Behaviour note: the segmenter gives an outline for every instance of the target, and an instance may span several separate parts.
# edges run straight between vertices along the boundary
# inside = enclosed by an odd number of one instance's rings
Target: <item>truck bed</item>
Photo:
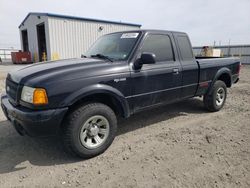
[[[214,67],[220,68],[218,67],[224,66],[228,67],[230,70],[231,66],[236,66],[236,68],[239,63],[240,65],[240,59],[235,57],[230,57],[224,58],[218,57],[220,58],[208,57],[210,58],[206,57],[199,57],[197,58],[196,56],[196,59],[200,66],[200,68]],[[233,71],[232,72],[233,74]]]
[[[216,75],[221,75],[225,72],[226,74],[226,72],[231,74],[231,79],[230,77],[225,80],[229,81],[227,85],[229,87],[231,87],[231,83],[232,84],[238,81],[239,74],[240,68],[240,59],[235,57],[223,58],[202,58],[198,57],[200,58],[196,58],[196,60],[200,69],[199,74],[199,83],[208,83],[208,86],[212,85],[214,81],[214,80],[218,79]],[[206,90],[199,88],[196,94],[197,95],[204,94],[205,91],[206,93]]]

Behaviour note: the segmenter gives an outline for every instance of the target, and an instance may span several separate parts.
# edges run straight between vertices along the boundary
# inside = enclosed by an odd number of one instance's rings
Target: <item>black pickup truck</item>
[[[38,63],[13,72],[9,73],[6,79],[6,95],[1,96],[1,106],[7,118],[11,121],[18,133],[33,136],[60,135],[68,151],[81,157],[86,158],[95,156],[105,151],[111,144],[116,134],[118,116],[127,118],[132,115],[143,110],[197,96],[204,96],[204,106],[211,112],[220,110],[224,105],[227,95],[227,89],[239,80],[240,64],[239,58],[210,58],[198,59],[194,57],[190,41],[186,33],[180,32],[153,30],[136,30],[108,34],[100,37],[90,49],[80,58]]]

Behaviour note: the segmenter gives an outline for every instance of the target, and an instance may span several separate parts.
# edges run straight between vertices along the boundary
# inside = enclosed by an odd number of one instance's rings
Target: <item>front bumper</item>
[[[18,133],[22,134],[20,135],[26,134],[30,136],[39,137],[44,136],[48,136],[57,134],[58,131],[63,119],[66,112],[67,112],[68,108],[51,109],[47,110],[33,110],[20,106],[16,107],[12,105],[9,101],[7,96],[3,95],[2,97],[1,95],[1,106],[4,113],[6,117],[9,121],[11,121]]]

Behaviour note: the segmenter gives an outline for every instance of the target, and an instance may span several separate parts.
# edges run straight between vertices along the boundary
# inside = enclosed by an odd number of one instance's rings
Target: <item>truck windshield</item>
[[[85,55],[87,57],[97,57],[99,58],[104,57],[115,60],[126,60],[129,56],[135,44],[139,37],[140,32],[125,32],[123,33],[117,33],[105,35],[99,38],[94,44],[87,52]]]

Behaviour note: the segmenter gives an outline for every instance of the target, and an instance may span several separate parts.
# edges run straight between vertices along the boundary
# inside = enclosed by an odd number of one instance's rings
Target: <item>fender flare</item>
[[[127,101],[124,95],[118,90],[108,85],[102,84],[96,84],[88,86],[76,91],[65,98],[60,105],[61,106],[70,106],[72,105],[78,101],[88,96],[96,94],[106,94],[116,99],[119,103],[120,104],[124,114],[123,113],[124,117],[129,117],[130,113],[129,106]]]
[[[230,78],[230,86],[232,83],[232,74],[230,69],[226,67],[222,67],[224,68],[219,69],[215,75],[208,89],[208,94],[210,95],[212,91],[211,87],[212,88],[214,84],[222,74],[228,74]]]

